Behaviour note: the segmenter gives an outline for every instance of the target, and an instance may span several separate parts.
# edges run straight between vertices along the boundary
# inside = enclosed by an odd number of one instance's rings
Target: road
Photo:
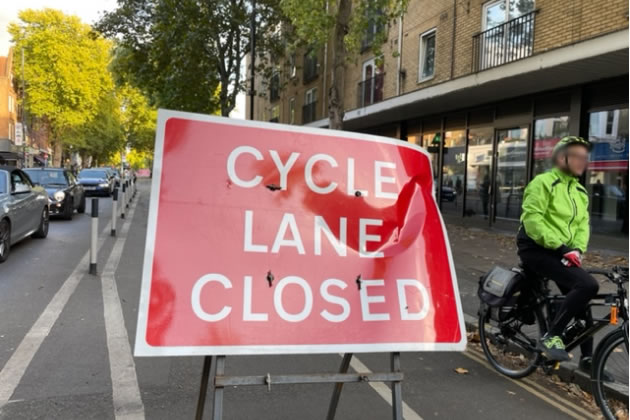
[[[0,267],[0,419],[194,419],[203,360],[199,357],[160,358],[132,358],[148,210],[149,184],[143,180],[117,238],[110,237],[111,199],[101,199],[99,226],[101,233],[97,276],[89,275],[86,255],[89,246],[90,210],[71,221],[52,220],[48,239],[43,240],[29,239],[13,247],[9,260]],[[473,342],[465,353],[404,353],[402,357],[404,414],[407,420],[442,418],[451,419],[549,419],[596,418],[596,411],[545,377],[535,376],[525,381],[513,381],[499,375],[487,366],[477,346]],[[224,419],[324,419],[333,385],[273,385],[269,393],[265,387],[242,387],[225,389]],[[341,365],[341,356],[334,355],[234,357],[227,359],[226,373],[236,375],[333,372]],[[344,387],[336,419],[391,419],[390,390],[383,384],[349,384]],[[389,370],[389,360],[386,354],[359,354],[351,366],[358,371],[380,372]],[[205,418],[210,418],[212,399],[208,396]],[[469,290],[473,284],[466,284],[462,289]]]

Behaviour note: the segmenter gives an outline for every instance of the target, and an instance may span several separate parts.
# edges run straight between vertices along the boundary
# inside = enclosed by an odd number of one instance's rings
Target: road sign
[[[445,228],[434,198],[430,158],[425,151],[408,142],[355,133],[255,122],[159,110],[149,217],[135,351],[136,355],[268,354],[440,350],[464,350],[466,339],[457,282]]]
[[[23,128],[22,123],[16,123],[15,126],[15,133],[14,144],[17,146],[22,146],[23,144]]]

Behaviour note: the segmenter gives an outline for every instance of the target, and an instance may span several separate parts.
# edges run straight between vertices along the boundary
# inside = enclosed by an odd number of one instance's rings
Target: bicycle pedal
[[[560,362],[556,362],[553,366],[553,370],[559,370],[560,368]]]

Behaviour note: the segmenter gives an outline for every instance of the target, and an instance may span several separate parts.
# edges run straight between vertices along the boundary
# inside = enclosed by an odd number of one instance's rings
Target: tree
[[[96,37],[88,25],[81,23],[78,17],[65,15],[60,11],[52,9],[35,10],[27,9],[19,13],[20,22],[10,24],[8,30],[12,37],[18,52],[23,50],[25,59],[24,74],[26,97],[25,108],[30,115],[46,121],[51,130],[50,135],[55,150],[54,159],[56,165],[61,164],[61,154],[64,143],[68,139],[67,147],[83,145],[78,135],[70,136],[66,139],[66,135],[77,132],[86,123],[95,119],[102,110],[103,101],[113,87],[111,77],[107,69],[109,59],[110,43],[102,38]],[[73,145],[72,139],[81,142]],[[16,74],[18,80],[22,74]]]
[[[119,0],[117,10],[105,14],[96,27],[104,34],[117,40],[113,69],[121,83],[126,83],[139,88],[148,95],[153,105],[172,109],[208,113],[220,110],[221,115],[228,116],[235,106],[237,94],[245,89],[245,84],[241,76],[241,68],[244,59],[249,50],[251,3],[246,0]],[[257,39],[257,45],[264,51],[270,46],[272,37],[265,37],[280,20],[278,0],[257,0],[258,30],[263,36]]]
[[[344,105],[344,95],[345,66],[358,53],[362,43],[369,43],[376,57],[381,56],[381,46],[387,35],[386,28],[391,21],[403,15],[406,9],[408,0],[280,0],[281,8],[291,22],[297,41],[295,46],[308,45],[316,51],[331,40],[333,53],[332,62],[331,85],[328,93],[329,127],[333,129],[343,129]],[[382,30],[372,30],[375,28],[382,28]]]
[[[139,152],[152,152],[154,145],[155,131],[157,119],[157,111],[149,105],[146,97],[142,94],[140,90],[126,84],[120,88],[122,119],[122,128],[125,145]]]

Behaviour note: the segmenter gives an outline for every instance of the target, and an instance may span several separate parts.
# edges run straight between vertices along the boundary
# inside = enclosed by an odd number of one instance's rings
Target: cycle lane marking
[[[468,351],[461,353],[466,357],[482,365],[496,374],[501,377],[524,389],[533,395],[544,401],[573,418],[578,419],[583,419],[587,420],[592,418],[593,414],[565,399],[564,399],[550,391],[541,387],[541,391],[552,395],[554,398],[550,398],[539,391],[529,384],[531,380],[524,382],[521,380],[515,380],[499,373],[480,355],[476,351],[468,349]]]
[[[144,407],[140,393],[136,370],[128,335],[124,322],[124,317],[116,283],[115,273],[119,265],[131,223],[125,223],[116,238],[112,251],[109,256],[104,269],[100,277],[102,289],[105,326],[112,386],[112,390],[115,419],[120,420],[144,420],[145,416]],[[136,206],[132,206],[128,213],[128,220],[133,220]]]
[[[7,404],[24,375],[33,358],[50,332],[81,280],[86,275],[89,258],[89,249],[83,256],[72,272],[66,279],[35,322],[31,327],[9,359],[0,371],[0,410]],[[97,248],[99,253],[109,235],[104,233],[109,231],[109,224],[104,222],[104,227],[100,233]]]
[[[368,382],[368,385],[382,398],[392,407],[392,400],[391,402],[392,393],[390,388],[382,382]],[[373,372],[355,356],[353,356],[349,365],[358,373],[365,373],[369,374]],[[402,403],[403,407],[403,418],[406,420],[423,420],[422,417],[403,401]]]

